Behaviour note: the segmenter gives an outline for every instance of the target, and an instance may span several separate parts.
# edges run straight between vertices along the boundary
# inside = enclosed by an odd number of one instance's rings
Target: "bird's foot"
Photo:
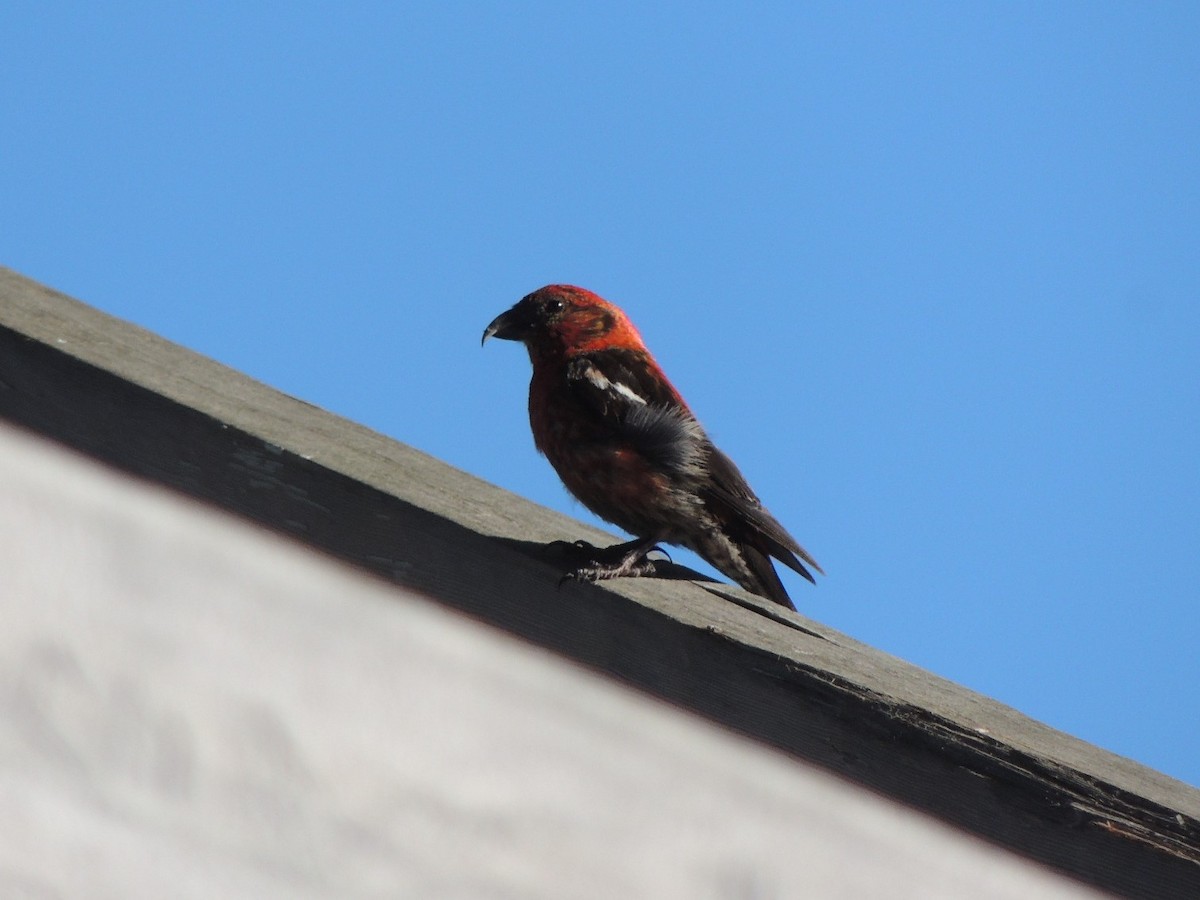
[[[653,540],[638,539],[633,541],[604,548],[598,548],[585,541],[565,542],[554,542],[550,546],[556,549],[568,551],[578,557],[583,554],[585,561],[575,568],[566,572],[559,581],[559,586],[568,581],[599,581],[622,577],[654,576],[658,574],[657,562],[647,557],[653,551],[663,552]]]

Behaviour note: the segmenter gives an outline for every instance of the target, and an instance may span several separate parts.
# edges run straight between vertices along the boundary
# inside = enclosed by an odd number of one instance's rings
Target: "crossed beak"
[[[494,319],[483,332],[481,346],[491,337],[507,340],[524,341],[530,332],[530,324],[524,321],[518,310],[514,307]]]

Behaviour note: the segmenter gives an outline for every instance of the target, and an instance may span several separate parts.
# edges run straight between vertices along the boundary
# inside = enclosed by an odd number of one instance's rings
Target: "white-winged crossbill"
[[[636,540],[601,551],[593,561],[567,575],[587,580],[650,574],[655,568],[645,557],[658,542],[686,546],[749,591],[790,607],[791,601],[770,560],[775,558],[813,582],[809,567],[824,574],[815,561],[765,508],[732,461],[713,444],[687,405],[654,360],[631,322],[620,309],[584,288],[552,284],[530,294],[490,323],[483,336],[524,342],[533,366],[528,413],[537,450],[545,455],[571,493],[597,515],[636,536]]]

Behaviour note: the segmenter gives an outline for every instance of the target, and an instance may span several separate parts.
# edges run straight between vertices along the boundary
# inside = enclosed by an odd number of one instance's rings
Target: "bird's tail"
[[[750,591],[791,609],[796,608],[771,562],[771,558],[753,546],[741,545],[741,550],[751,577],[750,583],[742,582],[742,586]],[[796,560],[795,566],[799,572],[812,582],[814,577]]]

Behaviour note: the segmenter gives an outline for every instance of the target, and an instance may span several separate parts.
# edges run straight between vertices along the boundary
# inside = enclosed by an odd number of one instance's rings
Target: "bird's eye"
[[[565,307],[565,303],[559,299],[551,299],[546,304],[546,310],[548,313],[555,314],[561,312]]]

